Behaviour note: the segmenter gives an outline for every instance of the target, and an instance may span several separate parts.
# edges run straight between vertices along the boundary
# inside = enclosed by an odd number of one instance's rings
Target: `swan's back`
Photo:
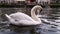
[[[21,20],[28,20],[33,21],[33,19],[29,16],[28,15],[23,13],[18,12],[10,15],[8,16],[10,16],[14,19]]]

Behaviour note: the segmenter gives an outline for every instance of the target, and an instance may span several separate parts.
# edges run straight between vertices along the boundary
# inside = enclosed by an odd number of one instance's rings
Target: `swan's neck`
[[[35,11],[37,9],[33,8],[32,8],[31,12],[31,16],[35,21],[39,21],[38,17],[36,16]]]
[[[41,6],[38,5],[34,6],[31,10],[31,17],[36,21],[40,21],[42,20],[38,18],[35,13],[36,9],[41,10],[43,8]]]

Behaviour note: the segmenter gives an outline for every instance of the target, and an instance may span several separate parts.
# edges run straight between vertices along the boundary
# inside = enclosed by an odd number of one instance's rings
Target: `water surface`
[[[4,14],[8,13],[7,14],[11,14],[11,13],[14,13],[18,11],[22,11],[22,10],[25,10],[23,12],[25,11],[28,10],[28,14],[29,14],[30,7],[29,9],[22,9],[22,8],[0,8],[0,14],[2,15],[0,16],[0,34],[60,34],[60,10],[59,10],[60,8],[43,8],[43,12],[45,13],[43,15],[47,16],[47,17],[40,17],[41,19],[44,19],[49,21],[46,22],[45,21],[42,21],[43,23],[42,25],[38,25],[38,26],[24,26],[25,27],[15,26],[15,25],[9,25],[9,23],[6,17],[4,17]],[[7,21],[5,21],[5,18]],[[4,22],[2,22],[2,19]],[[4,23],[4,22],[7,22],[7,23]],[[3,16],[1,17],[1,16]],[[3,17],[3,18],[2,17]],[[4,24],[3,23],[4,23]]]

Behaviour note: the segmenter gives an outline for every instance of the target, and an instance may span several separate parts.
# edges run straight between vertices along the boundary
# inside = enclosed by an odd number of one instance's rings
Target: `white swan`
[[[35,6],[31,9],[31,17],[25,14],[20,12],[17,12],[18,13],[10,14],[10,15],[5,14],[8,19],[11,22],[11,24],[14,24],[14,25],[38,25],[41,24],[42,22],[41,22],[41,19],[38,19],[38,17],[35,15],[35,12],[37,8],[38,10],[41,10],[42,8],[41,6],[38,5]],[[32,17],[32,18],[31,18]]]

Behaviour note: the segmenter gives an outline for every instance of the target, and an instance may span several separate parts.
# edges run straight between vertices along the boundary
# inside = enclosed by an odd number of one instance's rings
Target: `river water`
[[[21,13],[23,9],[21,8],[0,8],[0,16],[1,14],[0,19],[0,34],[60,34],[60,8],[43,8],[43,14],[44,12],[43,17],[38,17],[42,19],[43,19],[42,22],[43,24],[42,25],[32,26],[20,26],[10,25],[7,19],[7,18],[3,15],[7,13],[8,14],[14,13],[18,11],[21,11]],[[29,14],[30,10],[31,9],[25,9],[25,7],[23,12],[26,13],[25,11],[27,10],[27,14]],[[45,21],[44,22],[44,20],[45,20]]]

